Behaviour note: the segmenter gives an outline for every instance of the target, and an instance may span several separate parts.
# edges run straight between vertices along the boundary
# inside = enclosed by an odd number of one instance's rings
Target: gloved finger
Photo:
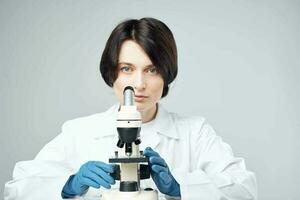
[[[149,158],[149,161],[153,166],[154,164],[159,165],[165,167],[167,167],[167,165],[164,159],[160,157],[156,157],[152,156]]]
[[[105,180],[101,178],[99,184],[100,182],[100,185],[107,189],[110,189],[111,187],[111,185],[105,181]]]
[[[159,175],[160,179],[163,183],[167,185],[170,184],[171,184],[172,180],[172,177],[166,172],[160,172]]]
[[[114,167],[112,165],[99,161],[93,161],[93,164],[99,168],[104,170],[105,172],[112,173],[114,172]]]
[[[110,187],[110,184],[104,180],[103,179],[102,177],[101,177],[97,174],[92,171],[88,170],[87,170],[82,173],[82,177],[87,178],[88,178],[94,182],[96,182],[96,183],[101,185],[102,186],[108,188],[106,187]]]
[[[90,170],[99,176],[103,179],[108,183],[111,184],[115,184],[115,180],[106,172],[99,168],[95,166],[93,168],[92,166]]]
[[[159,165],[152,165],[151,167],[151,171],[152,169],[155,173],[159,174],[161,172],[168,172],[168,169],[165,167],[163,167]]]
[[[149,147],[147,147],[144,151],[144,153],[143,151],[144,156],[149,157],[153,156],[160,157],[158,153],[153,150]]]
[[[83,179],[85,180],[86,178],[93,182],[97,183],[99,185],[98,189],[101,186],[106,187],[104,188],[110,189],[111,187],[109,183],[108,183],[96,174],[90,171],[86,171],[83,175]]]
[[[100,184],[99,184],[94,181],[90,179],[85,177],[81,177],[80,182],[80,184],[87,186],[96,188],[100,188]]]

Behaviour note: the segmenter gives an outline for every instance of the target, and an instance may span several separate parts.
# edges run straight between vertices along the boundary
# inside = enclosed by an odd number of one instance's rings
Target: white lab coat
[[[142,125],[141,134],[142,143],[140,149],[150,146],[165,159],[174,177],[180,185],[181,193],[181,199],[186,200],[202,199],[207,200],[231,200],[256,199],[257,194],[256,187],[256,181],[254,173],[246,170],[243,158],[234,157],[230,146],[222,141],[205,119],[201,117],[185,117],[166,111],[160,103],[155,120]],[[115,105],[105,112],[68,121],[64,123],[60,134],[46,145],[38,154],[34,160],[18,162],[14,168],[13,179],[5,184],[4,200],[28,200],[43,199],[56,200],[61,199],[61,190],[70,175],[76,173],[82,164],[90,160],[97,160],[106,162],[116,149],[116,143],[118,139],[116,128],[116,117],[119,105]],[[77,198],[90,199],[99,199],[102,188],[98,189],[90,188],[86,194]],[[156,188],[152,179],[142,180],[141,186]],[[160,194],[160,199],[170,199],[166,195]],[[118,183],[113,186],[118,188]]]

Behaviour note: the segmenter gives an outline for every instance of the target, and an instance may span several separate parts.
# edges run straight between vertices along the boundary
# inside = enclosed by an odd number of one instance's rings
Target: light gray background
[[[188,115],[201,115],[207,118],[222,138],[232,146],[236,156],[244,157],[248,168],[256,173],[258,182],[259,200],[292,200],[300,199],[299,146],[300,133],[299,118],[299,92],[300,64],[299,60],[300,44],[300,1],[177,1],[81,1],[32,1],[0,0],[0,114],[0,155],[0,182],[2,194],[4,185],[11,177],[14,165],[17,161],[33,159],[40,149],[60,132],[61,125],[66,120],[103,111],[117,101],[111,89],[106,86],[102,80],[98,68],[101,54],[107,39],[113,28],[121,21],[128,18],[155,17],[165,22],[173,32],[177,42],[179,58],[179,75],[168,97],[162,101],[169,110]]]

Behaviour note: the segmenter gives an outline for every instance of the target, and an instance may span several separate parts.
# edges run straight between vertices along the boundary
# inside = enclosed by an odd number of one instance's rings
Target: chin
[[[146,110],[145,109],[145,105],[143,105],[143,104],[139,102],[135,102],[136,107],[137,105],[137,110],[140,111]]]
[[[150,106],[145,103],[137,102],[135,102],[136,107],[137,105],[137,110],[141,112],[146,110],[150,108]]]
[[[137,110],[140,112],[146,111],[151,109],[151,108],[155,107],[155,103],[154,105],[152,104],[139,102],[135,102],[136,107],[137,105]]]

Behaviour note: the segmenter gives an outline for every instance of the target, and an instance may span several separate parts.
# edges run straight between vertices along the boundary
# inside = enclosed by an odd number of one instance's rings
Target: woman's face
[[[118,75],[113,85],[113,89],[120,103],[123,104],[123,91],[126,86],[133,86],[135,93],[135,104],[140,112],[146,112],[153,111],[153,109],[156,109],[156,104],[160,99],[162,95],[164,83],[163,79],[153,64],[148,56],[140,46],[135,42],[131,40],[127,40],[123,42],[121,47],[118,62]]]

